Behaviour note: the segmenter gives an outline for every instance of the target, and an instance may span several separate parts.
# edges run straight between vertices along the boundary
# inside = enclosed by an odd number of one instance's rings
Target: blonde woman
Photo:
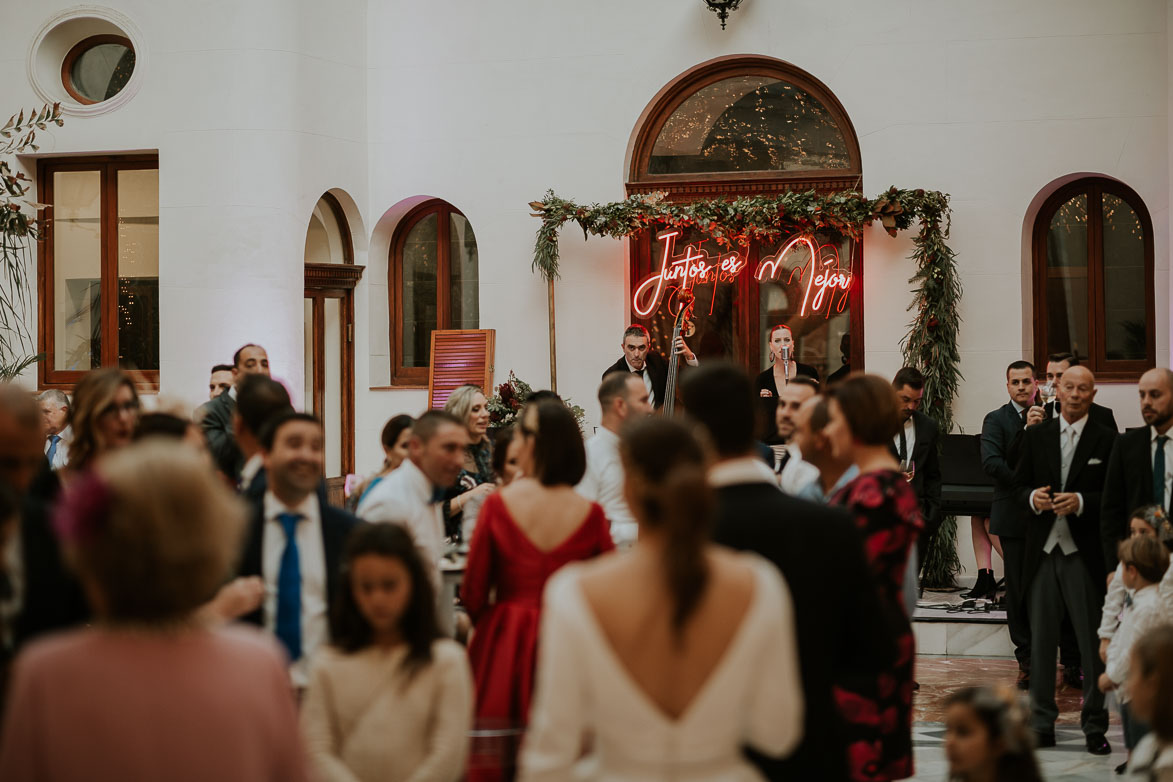
[[[90,371],[81,378],[74,389],[73,438],[70,444],[68,467],[62,473],[67,482],[76,475],[90,469],[96,461],[107,453],[128,446],[133,439],[140,411],[140,402],[131,376],[120,369],[109,368]]]
[[[453,391],[443,409],[463,422],[468,430],[470,443],[465,452],[463,469],[455,485],[447,490],[444,500],[444,513],[446,532],[449,537],[462,538],[464,524],[470,527],[467,538],[471,539],[471,528],[484,501],[496,488],[492,467],[492,446],[488,435],[489,415],[486,398],[481,389],[474,385],[462,385]]]

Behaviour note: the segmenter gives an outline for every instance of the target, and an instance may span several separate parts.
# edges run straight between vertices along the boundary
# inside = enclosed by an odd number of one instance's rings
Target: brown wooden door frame
[[[354,303],[353,288],[310,287],[307,283],[304,293],[304,298],[311,300],[312,356],[313,366],[304,368],[306,372],[314,372],[311,380],[312,398],[305,401],[315,415],[325,424],[325,357],[326,349],[325,326],[325,299],[340,299],[341,400],[341,471],[344,476],[355,471],[354,338]],[[326,432],[327,437],[332,436],[330,432]]]

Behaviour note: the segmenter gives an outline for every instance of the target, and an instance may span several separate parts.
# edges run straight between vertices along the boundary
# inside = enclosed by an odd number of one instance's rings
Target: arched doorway
[[[670,201],[762,196],[791,190],[829,192],[862,189],[862,168],[858,140],[845,110],[831,91],[812,75],[788,63],[768,57],[739,55],[703,62],[663,88],[641,115],[629,152],[626,188],[629,194],[663,192]],[[820,258],[833,253],[845,268],[849,263],[856,282],[844,312],[811,311],[804,305],[805,270],[813,269],[810,251],[801,243],[785,253],[773,277],[760,281],[748,272],[696,286],[695,333],[689,345],[702,357],[723,357],[737,362],[755,374],[768,365],[768,334],[772,325],[790,325],[796,344],[798,361],[817,367],[822,378],[863,367],[861,249],[858,242],[814,236]],[[685,231],[671,237],[646,231],[631,242],[630,282],[632,291],[660,271],[667,258],[682,255],[690,246],[715,258],[730,252],[699,231]],[[646,325],[657,349],[666,356],[673,320],[669,306],[660,306],[645,314],[632,305],[632,320]],[[780,254],[793,237],[783,236],[771,241],[756,241],[736,249],[752,272],[761,259]]]
[[[304,255],[305,281],[304,301],[305,377],[304,381],[305,407],[322,421],[325,433],[325,472],[331,500],[340,504],[345,476],[354,471],[354,289],[365,267],[354,265],[353,243],[345,214],[337,198],[326,192],[316,203],[307,228]]]

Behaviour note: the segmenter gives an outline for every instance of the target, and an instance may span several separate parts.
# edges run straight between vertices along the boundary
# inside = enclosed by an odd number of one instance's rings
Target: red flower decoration
[[[875,726],[879,724],[879,717],[877,705],[874,700],[846,690],[835,688],[835,698],[840,711],[845,721],[853,724],[869,726]]]
[[[881,757],[881,748],[879,742],[871,742],[858,741],[848,745],[848,759],[851,777],[853,779],[871,779],[875,777],[878,770]]]

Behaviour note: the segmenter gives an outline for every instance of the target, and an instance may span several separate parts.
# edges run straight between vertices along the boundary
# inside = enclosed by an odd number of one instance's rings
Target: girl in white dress
[[[704,455],[699,444],[681,424],[663,418],[639,422],[625,433],[621,446],[628,502],[639,524],[639,542],[627,552],[565,567],[551,579],[545,591],[536,695],[521,757],[521,781],[604,779],[615,782],[654,780],[746,782],[762,778],[741,756],[746,745],[776,757],[790,752],[800,739],[803,710],[790,593],[775,567],[754,555],[735,553],[708,543],[714,500],[706,481]]]

